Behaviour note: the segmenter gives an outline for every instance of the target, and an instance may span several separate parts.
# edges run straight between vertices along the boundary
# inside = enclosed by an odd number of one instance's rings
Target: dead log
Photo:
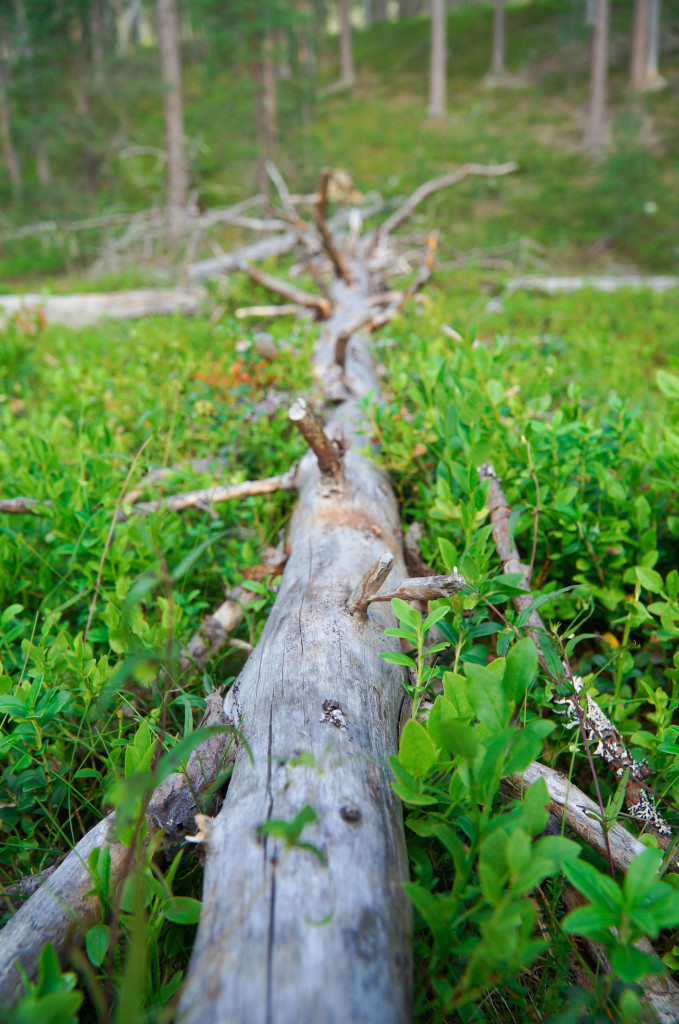
[[[587,288],[608,293],[612,293],[625,288],[646,289],[659,294],[679,288],[679,276],[624,274],[615,275],[595,276],[545,277],[531,276],[513,279],[507,282],[505,295],[510,295],[517,291],[522,290],[541,292],[548,295],[569,294]]]
[[[203,912],[178,1013],[183,1024],[258,1024],[275,1019],[280,1024],[327,1024],[342,1021],[388,1024],[410,1021],[410,908],[402,888],[408,869],[399,801],[392,792],[386,761],[397,750],[400,714],[406,699],[400,670],[377,657],[392,645],[383,628],[394,621],[387,597],[408,593],[397,504],[387,478],[356,449],[364,445],[359,400],[379,390],[362,326],[372,326],[383,300],[385,267],[374,277],[370,270],[380,232],[358,237],[358,218],[349,216],[349,232],[340,238],[337,222],[326,222],[321,186],[315,228],[337,277],[326,291],[331,309],[314,352],[314,372],[327,402],[337,402],[321,437],[304,404],[292,413],[312,448],[297,470],[299,502],[291,523],[288,560],[274,607],[257,646],[225,701],[226,713],[238,716],[255,765],[239,755],[220,816],[199,831],[206,848]],[[435,585],[439,596],[459,588],[461,577],[412,581],[418,595]],[[416,289],[431,272],[432,246],[420,257],[427,272],[416,280]],[[477,168],[466,168],[436,188],[459,181]],[[408,215],[411,207],[390,221],[393,227]],[[374,594],[388,576],[388,594]]]
[[[66,963],[68,952],[73,946],[81,944],[88,929],[101,920],[101,907],[98,897],[92,894],[93,882],[88,860],[94,850],[107,848],[110,854],[110,893],[114,892],[117,886],[134,865],[134,851],[117,840],[112,813],[89,831],[44,883],[19,909],[0,932],[0,1003],[7,1009],[19,999],[22,989],[21,977],[16,965],[20,963],[29,980],[36,980],[41,949],[50,941],[62,961]],[[183,773],[173,773],[154,791],[146,809],[146,835],[141,845],[143,850],[159,831],[164,830],[168,839],[175,844],[192,831],[195,813],[204,809],[199,798],[207,792],[235,755],[235,744],[228,745],[233,736],[223,733],[206,739],[192,754]],[[214,692],[208,699],[202,725],[234,724],[225,717],[222,698]]]
[[[189,265],[185,271],[187,278],[191,283],[213,279],[227,273],[240,269],[244,263],[285,255],[293,251],[298,243],[298,234],[292,231],[287,231],[268,238],[260,239],[230,253],[224,253],[212,258],[205,259]]]
[[[10,295],[0,296],[0,327],[15,315],[36,314],[47,324],[57,323],[76,328],[93,325],[107,319],[119,320],[136,319],[147,316],[180,314],[187,315],[197,315],[207,295],[202,288],[175,288],[171,289],[144,289],[107,293],[91,293],[44,296],[36,294]]]
[[[227,698],[228,710],[240,718],[255,765],[238,758],[224,806],[209,830],[202,916],[179,1012],[185,1024],[276,1020],[281,1022],[370,1021],[410,1021],[410,909],[401,885],[408,876],[400,803],[391,790],[386,758],[398,748],[398,719],[405,695],[400,670],[377,657],[391,646],[383,628],[394,621],[389,606],[370,608],[364,615],[351,615],[346,603],[365,568],[388,550],[395,560],[390,579],[396,588],[405,576],[398,508],[387,479],[369,460],[349,449],[342,462],[343,473],[322,472],[311,453],[302,461],[297,475],[300,500],[291,524],[290,553],[277,599],[259,643]],[[290,846],[265,833],[267,822],[292,820],[308,806],[316,818],[302,837],[318,851]],[[357,433],[354,400],[330,422],[327,433],[340,426],[346,438]],[[337,307],[346,287],[340,280],[332,294]],[[358,301],[367,303],[370,283],[366,280]]]

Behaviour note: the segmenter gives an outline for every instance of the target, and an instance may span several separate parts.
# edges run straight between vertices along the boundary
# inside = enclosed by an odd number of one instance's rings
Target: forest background
[[[536,807],[503,803],[502,783],[526,754],[560,769],[601,804],[605,832],[619,822],[640,835],[620,781],[601,757],[592,768],[586,729],[567,730],[554,714],[554,661],[534,665],[521,615],[511,610],[517,579],[502,581],[478,465],[492,460],[514,512],[510,530],[527,562],[555,657],[565,655],[636,758],[649,760],[657,804],[672,826],[679,822],[679,653],[679,501],[679,351],[676,272],[679,259],[679,7],[675,0],[460,3],[230,2],[211,0],[3,0],[0,7],[0,276],[3,293],[55,295],[181,284],[198,264],[250,242],[253,224],[219,214],[259,192],[258,218],[280,217],[280,172],[294,194],[312,194],[323,166],[341,170],[331,210],[360,205],[383,215],[420,184],[466,163],[519,165],[506,178],[473,178],[428,197],[408,224],[413,253],[427,231],[439,233],[434,278],[374,339],[386,404],[367,404],[366,417],[400,501],[404,527],[418,524],[419,556],[438,573],[462,571],[471,590],[431,605],[444,644],[436,672],[456,723],[449,733],[423,718],[392,765],[405,807],[415,914],[415,1018],[423,1020],[638,1020],[660,969],[677,1011],[678,909],[671,850],[661,862],[656,835],[640,832],[651,859],[629,874],[585,846],[544,846],[538,877],[529,870],[544,823]],[[176,514],[169,509],[111,525],[147,469],[177,467],[145,496],[270,477],[286,470],[304,451],[286,416],[294,395],[314,390],[309,360],[318,329],[311,319],[236,316],[238,310],[271,302],[267,292],[237,272],[208,280],[196,314],[68,328],[28,309],[4,319],[0,335],[0,499],[33,498],[32,512],[0,521],[0,714],[0,875],[8,920],[26,894],[20,881],[49,869],[113,806],[124,822],[147,795],[138,780],[182,739],[185,756],[211,690],[233,681],[259,636],[279,583],[284,532],[293,501],[286,492]],[[16,1022],[173,1019],[200,911],[201,865],[186,849],[167,867],[139,853],[130,885],[115,898],[106,891],[106,865],[91,865],[102,912],[65,963],[47,948],[14,1013]],[[246,612],[219,654],[194,673],[178,674],[178,653],[225,594],[239,593]],[[481,765],[479,749],[520,720],[525,750]],[[566,923],[568,886],[586,895],[595,911]],[[546,295],[544,281],[587,276],[591,287]],[[403,639],[422,649],[421,624],[401,608]],[[285,842],[316,841],[311,820],[282,835]],[[316,284],[290,255],[282,261],[305,288]],[[474,696],[505,679],[494,710]],[[407,248],[398,276],[404,287],[418,268]],[[529,681],[520,696],[507,681],[519,662]],[[464,747],[458,724],[481,733]],[[464,764],[480,771],[476,791]],[[452,762],[461,786],[447,785]]]

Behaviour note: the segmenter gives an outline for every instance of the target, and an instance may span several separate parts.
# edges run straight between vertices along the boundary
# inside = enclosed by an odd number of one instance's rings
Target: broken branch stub
[[[349,614],[364,613],[372,596],[376,594],[391,572],[394,564],[394,556],[389,552],[385,552],[380,557],[378,561],[368,570],[352,593],[347,603]]]
[[[368,604],[380,601],[389,601],[396,598],[406,601],[426,601],[454,596],[462,592],[466,584],[464,576],[458,573],[447,575],[406,579],[402,585],[395,591],[387,594],[379,594],[368,598],[366,603]]]
[[[307,405],[303,398],[298,398],[289,410],[289,418],[296,426],[317,458],[319,468],[322,473],[339,473],[344,452],[343,442],[330,440],[325,433],[321,423]]]

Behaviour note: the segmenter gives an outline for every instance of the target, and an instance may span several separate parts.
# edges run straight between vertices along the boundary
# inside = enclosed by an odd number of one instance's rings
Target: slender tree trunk
[[[445,0],[431,0],[431,47],[430,70],[429,115],[433,117],[445,117],[446,91],[446,5]]]
[[[503,78],[506,72],[505,63],[506,37],[506,15],[505,0],[495,0],[494,9],[493,34],[493,42],[491,72],[492,78],[498,80]]]
[[[92,64],[94,81],[98,88],[102,88],[104,84],[104,45],[101,0],[91,0],[89,15],[89,28],[90,32]]]
[[[350,0],[339,0],[340,36],[341,64],[341,84],[348,86],[353,86],[355,79],[353,56],[352,34],[350,18]]]
[[[164,89],[164,112],[167,161],[167,203],[170,211],[177,211],[186,206],[188,199],[189,181],[185,145],[179,40],[179,22],[176,0],[157,0],[157,18],[161,65],[161,76]]]
[[[19,156],[13,142],[11,122],[10,90],[9,67],[8,69],[6,40],[4,32],[5,26],[0,22],[0,138],[4,154],[6,167],[10,181],[14,189],[18,189],[22,182],[21,169]]]
[[[585,13],[585,23],[589,26],[594,26],[596,18],[596,0],[586,0]]]
[[[38,144],[36,154],[37,172],[39,184],[44,188],[48,188],[52,186],[53,182],[51,167],[45,141],[41,140]]]
[[[387,19],[387,5],[386,0],[373,0],[372,7],[372,18],[373,22],[385,22]]]
[[[585,147],[589,149],[600,149],[605,140],[606,119],[608,49],[609,0],[596,0],[596,15],[593,35],[589,108],[584,140]]]
[[[646,71],[648,55],[649,0],[635,0],[633,29],[631,51],[630,84],[633,91],[638,92],[644,89],[646,81]]]
[[[277,81],[274,40],[270,32],[265,37],[263,43],[262,84],[263,88],[262,92],[264,121],[267,155],[268,157],[277,140]]]
[[[645,82],[647,87],[653,87],[660,81],[659,62],[661,13],[661,0],[650,0],[649,7],[648,32],[648,41]]]

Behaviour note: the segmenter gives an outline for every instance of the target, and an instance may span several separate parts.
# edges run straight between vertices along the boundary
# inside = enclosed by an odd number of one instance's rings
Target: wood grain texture
[[[370,609],[366,617],[350,616],[345,603],[365,569],[387,549],[396,558],[390,579],[396,586],[405,576],[397,506],[387,480],[362,456],[348,452],[342,488],[326,487],[309,459],[299,469],[306,477],[291,529],[291,551],[277,599],[258,645],[227,699],[227,710],[240,720],[255,763],[239,755],[224,805],[212,829],[206,865],[203,913],[178,1018],[184,1024],[269,1024],[329,1024],[333,1022],[407,1022],[410,1018],[410,909],[402,887],[408,872],[399,801],[391,790],[387,756],[397,750],[399,712],[404,695],[399,668],[379,660],[378,653],[393,646],[382,630],[394,622],[390,608]],[[302,841],[314,844],[327,857],[327,868],[313,853],[257,837],[257,827],[272,819],[292,820],[306,804],[314,808],[320,821],[303,832]],[[328,716],[329,703],[336,704],[341,715]]]

